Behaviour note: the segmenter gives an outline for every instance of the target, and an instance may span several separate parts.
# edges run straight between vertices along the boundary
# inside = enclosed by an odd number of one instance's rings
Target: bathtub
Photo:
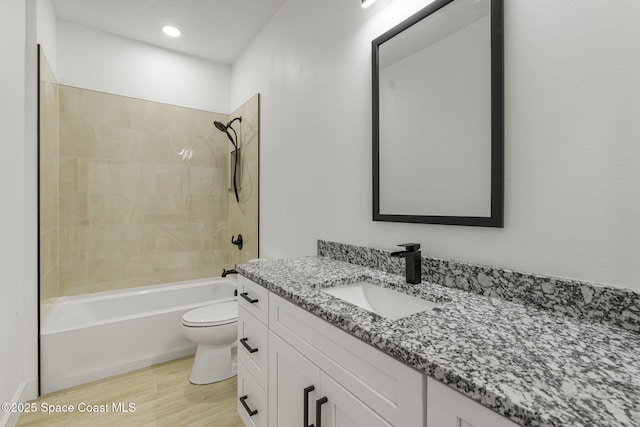
[[[181,317],[188,311],[204,305],[234,300],[235,277],[203,279],[159,285],[153,285],[118,291],[111,291],[68,297],[58,298],[49,311],[41,327],[40,341],[41,363],[41,390],[43,394],[189,355],[195,353],[196,345],[184,337],[181,330]]]

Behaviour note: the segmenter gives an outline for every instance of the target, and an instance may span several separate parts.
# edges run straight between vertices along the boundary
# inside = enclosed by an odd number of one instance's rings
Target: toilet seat
[[[238,314],[238,306],[237,301],[229,301],[205,306],[192,310],[184,314],[182,318],[182,323],[184,326],[195,327],[207,327],[224,325],[236,322]]]

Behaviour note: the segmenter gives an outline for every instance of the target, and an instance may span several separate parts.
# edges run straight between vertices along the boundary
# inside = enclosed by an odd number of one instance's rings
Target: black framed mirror
[[[503,77],[503,0],[436,0],[419,12],[372,41],[373,147],[373,221],[384,221],[496,227],[503,227],[504,168]]]

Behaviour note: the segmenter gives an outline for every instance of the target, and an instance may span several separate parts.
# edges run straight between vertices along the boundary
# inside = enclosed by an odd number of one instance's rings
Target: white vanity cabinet
[[[238,276],[239,306],[238,330],[240,342],[238,346],[238,412],[247,427],[436,427],[515,427],[514,423],[446,386],[384,353],[242,276]]]

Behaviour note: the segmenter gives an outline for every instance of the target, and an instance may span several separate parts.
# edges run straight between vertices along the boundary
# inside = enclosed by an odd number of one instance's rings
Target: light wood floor
[[[237,413],[236,386],[236,377],[210,385],[194,385],[189,383],[188,379],[194,357],[187,357],[147,368],[44,395],[34,401],[37,405],[38,411],[34,413],[23,413],[18,420],[17,426],[44,426],[48,427],[85,426],[156,426],[160,427],[189,426],[244,427]],[[73,405],[75,412],[46,414],[40,411],[43,405]],[[89,405],[107,405],[109,413],[98,413],[78,412],[81,403]],[[112,403],[117,404],[124,401],[124,408],[130,403],[135,404],[135,412],[113,412]]]

